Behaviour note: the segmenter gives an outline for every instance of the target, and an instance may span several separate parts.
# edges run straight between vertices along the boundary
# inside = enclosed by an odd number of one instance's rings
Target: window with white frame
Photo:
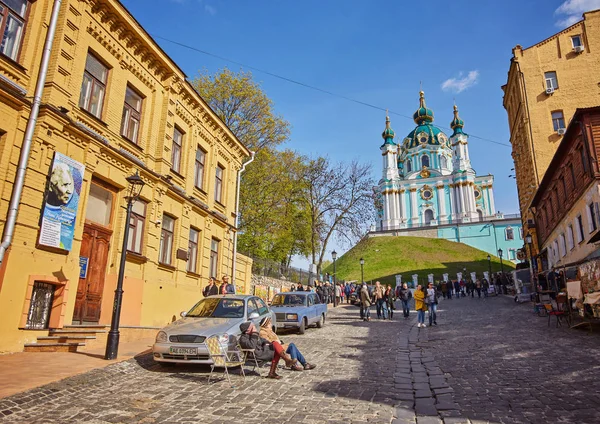
[[[0,52],[11,59],[16,61],[18,57],[26,21],[27,9],[29,1],[25,0],[0,0],[0,27],[2,38],[0,45]]]
[[[573,48],[581,47],[583,46],[582,39],[580,35],[576,35],[571,37],[571,40]]]
[[[562,109],[558,111],[553,111],[551,114],[554,131],[565,128],[565,122],[563,113]]]
[[[122,123],[121,134],[131,142],[138,144],[138,137],[141,115],[142,97],[131,88],[128,86],[126,90],[125,98],[122,116]]]
[[[570,251],[571,250],[573,249],[575,245],[574,243],[574,239],[573,226],[572,225],[568,225],[567,230],[567,245]]]
[[[557,75],[555,71],[551,71],[549,72],[545,72],[544,76],[545,78],[546,85],[546,89],[550,89],[554,90],[558,89]]]
[[[581,215],[576,216],[577,236],[577,242],[580,243],[585,239],[583,225],[583,220]]]
[[[96,117],[101,119],[104,98],[105,94],[108,72],[108,68],[93,55],[88,51],[79,102],[79,106]]]
[[[561,257],[563,257],[565,256],[567,252],[566,247],[565,234],[563,233],[561,233],[559,237],[560,242],[559,247],[559,252]]]
[[[523,237],[523,227],[519,227],[519,237],[522,241]]]
[[[588,221],[589,233],[590,233],[594,232],[597,228],[597,223],[596,219],[595,206],[593,202],[588,204],[588,212],[587,210],[588,217]]]
[[[183,139],[183,132],[176,128],[174,129],[173,138],[172,148],[171,163],[172,161],[171,169],[176,172],[179,173],[181,169],[182,141]]]
[[[145,226],[146,202],[139,200],[133,203],[132,208],[129,226],[128,245],[127,250],[142,255],[144,230]]]
[[[514,240],[514,231],[512,227],[508,226],[505,230],[505,236],[506,240]]]
[[[443,168],[448,168],[448,164],[447,157],[444,155],[442,155],[440,160],[442,169]]]
[[[216,201],[222,204],[223,202],[223,184],[224,170],[223,166],[219,164],[216,168],[215,179],[215,191],[214,195]]]
[[[509,260],[516,260],[516,249],[510,248],[508,251]]]
[[[210,262],[209,265],[209,276],[217,279],[218,266],[219,244],[219,240],[213,238],[211,241]]]
[[[172,254],[174,235],[174,227],[175,219],[167,215],[163,215],[161,234],[160,242],[159,247],[159,263],[169,265],[171,265],[172,259]]]
[[[197,273],[198,251],[199,238],[200,232],[194,228],[190,228],[189,238],[188,245],[188,253],[187,272]]]

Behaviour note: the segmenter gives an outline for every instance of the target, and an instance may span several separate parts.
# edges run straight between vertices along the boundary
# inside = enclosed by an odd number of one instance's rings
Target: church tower
[[[380,183],[384,188],[381,194],[383,198],[382,225],[383,229],[393,228],[399,223],[400,215],[398,190],[395,188],[399,177],[397,162],[397,157],[398,147],[394,141],[395,134],[390,125],[390,119],[386,112],[386,125],[382,135],[384,142],[380,148],[383,161],[383,173]]]

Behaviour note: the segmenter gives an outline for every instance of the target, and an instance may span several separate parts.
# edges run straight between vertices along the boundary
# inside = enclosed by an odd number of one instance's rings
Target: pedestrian
[[[418,285],[414,293],[415,304],[415,308],[417,312],[418,322],[417,327],[425,327],[424,321],[425,319],[425,314],[426,306],[424,301],[425,297],[425,294],[422,289],[422,285]]]
[[[385,295],[386,297],[388,309],[388,320],[392,320],[393,316],[393,312],[395,308],[395,300],[396,300],[394,291],[391,287],[388,283]]]
[[[376,281],[373,296],[376,307],[377,317],[379,319],[381,319],[383,315],[383,319],[387,318],[386,314],[383,309],[384,301],[383,297],[384,291],[379,281]]]
[[[441,290],[442,296],[445,300],[448,294],[448,288],[445,282],[443,283],[441,283]]]
[[[484,297],[484,299],[488,297],[489,288],[489,284],[488,280],[484,278],[483,281],[482,286]]]
[[[449,300],[452,299],[452,295],[453,287],[451,281],[446,281],[445,284],[447,288],[447,297]]]
[[[364,321],[370,321],[370,315],[371,297],[365,283],[363,283],[360,292],[361,310],[362,314],[361,315]]]
[[[475,283],[475,290],[476,290],[478,294],[478,298],[481,298],[481,282],[478,278]]]
[[[350,296],[353,290],[350,284],[348,283],[346,283],[344,290],[346,299],[346,303],[349,303],[350,301]]]
[[[223,295],[230,294],[235,294],[235,289],[233,285],[229,283],[229,278],[227,275],[223,275],[222,279],[222,283],[219,289],[219,293]]]
[[[340,304],[342,293],[341,286],[340,288],[339,284],[335,284],[335,290],[334,288],[335,296],[335,304]]]
[[[209,280],[208,285],[204,288],[202,293],[204,297],[213,296],[213,295],[217,295],[219,294],[219,290],[217,286],[216,285],[214,277],[210,277]]]
[[[437,293],[433,283],[429,283],[429,288],[428,286],[427,293],[425,302],[427,305],[429,322],[429,326],[432,326],[432,324],[437,325],[436,319],[437,301],[438,303],[437,297]]]
[[[296,291],[300,292],[304,291],[303,285],[301,282],[299,283],[298,284]]]
[[[401,287],[399,291],[399,299],[401,300],[402,304],[403,311],[403,315],[407,320],[409,317],[409,302],[412,297],[412,293],[408,288],[407,283],[404,283]]]
[[[460,284],[458,280],[455,280],[454,283],[454,292],[455,296],[457,299],[460,298]]]

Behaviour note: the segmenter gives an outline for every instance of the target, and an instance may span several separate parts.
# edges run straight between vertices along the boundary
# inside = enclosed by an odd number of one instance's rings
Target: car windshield
[[[283,295],[277,295],[273,298],[272,302],[272,306],[301,306],[305,305],[306,296],[297,295],[293,294],[287,294]]]
[[[187,314],[186,317],[202,317],[225,318],[243,318],[244,314],[244,301],[241,299],[219,298],[206,298],[197,303]]]

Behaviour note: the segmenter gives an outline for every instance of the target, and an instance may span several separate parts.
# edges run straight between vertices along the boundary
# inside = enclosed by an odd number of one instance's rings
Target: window
[[[584,173],[587,173],[588,172],[588,168],[587,157],[586,152],[584,147],[580,147],[579,150],[580,158],[582,167],[584,171]]]
[[[523,227],[519,227],[519,237],[522,241],[523,237]]]
[[[581,47],[583,46],[580,34],[575,36],[572,36],[571,39],[573,48]]]
[[[253,313],[255,312],[258,313],[258,307],[256,304],[255,299],[252,298],[248,300],[247,305],[247,314],[248,316]]]
[[[187,271],[189,272],[196,273],[197,271],[198,251],[199,233],[198,229],[190,228],[189,238],[188,245],[188,254]]]
[[[577,241],[579,243],[581,243],[585,238],[584,234],[582,216],[580,215],[578,215],[576,219],[577,227],[577,236],[578,234]]]
[[[219,241],[213,238],[211,241],[210,262],[209,265],[209,276],[217,279],[218,257],[219,245]]]
[[[514,231],[510,226],[505,228],[505,234],[506,240],[514,240]]]
[[[167,215],[163,215],[161,234],[160,242],[159,247],[159,263],[169,265],[171,265],[172,257],[172,253],[174,234],[174,225],[175,219]]]
[[[217,202],[222,203],[223,191],[223,178],[224,168],[220,165],[218,165],[216,169],[215,180],[215,199]]]
[[[129,87],[127,87],[126,91],[122,117],[122,123],[121,134],[129,140],[137,144],[137,140],[140,122],[142,97]]]
[[[430,167],[430,159],[428,155],[424,155],[421,157],[421,161],[422,167]]]
[[[178,173],[180,172],[182,145],[183,133],[177,128],[174,129],[173,139],[171,161],[172,164],[171,169]]]
[[[262,315],[266,314],[270,311],[269,310],[263,299],[257,297],[256,302],[259,308],[259,314]]]
[[[509,260],[516,260],[516,249],[512,249],[512,248],[508,250],[508,254]]]
[[[574,247],[574,239],[573,226],[571,225],[570,224],[567,228],[567,241],[569,250],[572,250]]]
[[[112,192],[92,182],[89,193],[86,209],[86,215],[85,217],[86,221],[90,221],[105,226],[110,226],[111,222],[113,196]]]
[[[559,238],[560,240],[559,248],[560,256],[562,257],[566,256],[566,246],[565,237],[564,233],[561,233]]]
[[[568,194],[565,180],[564,176],[562,176],[560,177],[561,185],[563,190],[563,194],[564,198],[562,199],[566,200],[568,198]]]
[[[196,153],[195,160],[195,166],[194,183],[197,188],[203,189],[204,173],[204,167],[206,155],[205,151],[198,146]]]
[[[554,90],[558,89],[558,85],[556,72],[552,71],[553,72],[547,72],[544,74],[546,83],[546,89],[552,89]]]
[[[557,262],[558,258],[559,260],[558,247],[558,242],[556,239],[553,243],[553,255]]]
[[[127,250],[142,255],[143,237],[144,229],[145,225],[146,203],[142,201],[137,201],[133,203],[129,226],[128,245]]]
[[[0,46],[0,52],[16,62],[18,56],[25,24],[25,18],[28,4],[28,0],[0,0],[0,29],[2,32],[2,40]]]
[[[410,159],[408,159],[406,163],[406,168],[407,172],[412,172],[412,164]]]
[[[448,165],[446,156],[442,155],[440,161],[442,169],[443,168],[448,168]]]
[[[90,53],[88,53],[86,63],[80,95],[79,106],[93,115],[100,118],[102,113],[102,108],[106,86],[108,72],[108,68],[104,65],[95,57]]]
[[[575,187],[576,185],[576,180],[575,175],[574,168],[572,163],[569,163],[570,172],[572,181],[572,186]]]
[[[561,111],[555,111],[551,113],[554,131],[565,128],[565,124],[563,112]]]
[[[594,232],[597,228],[597,223],[596,219],[595,206],[593,202],[588,205],[589,230],[589,234],[590,233]]]

